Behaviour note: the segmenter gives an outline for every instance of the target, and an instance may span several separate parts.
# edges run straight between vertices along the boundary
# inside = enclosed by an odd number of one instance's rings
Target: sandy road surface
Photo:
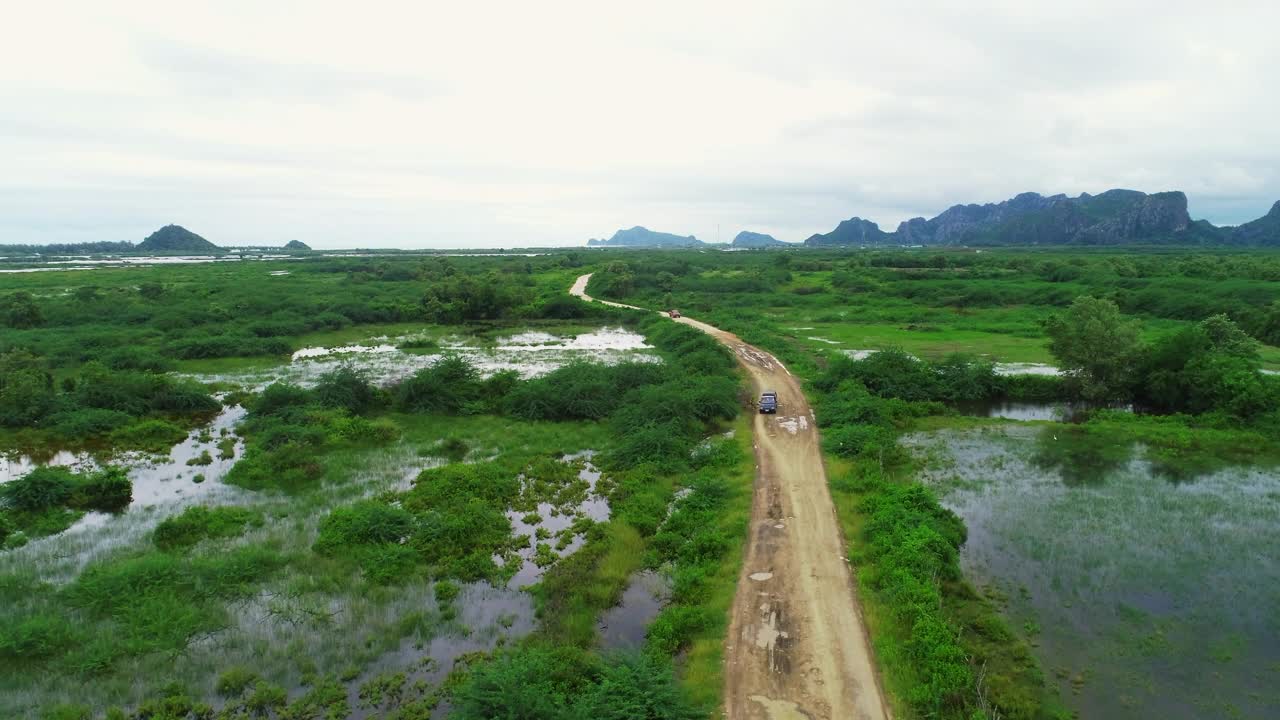
[[[726,713],[730,719],[777,720],[879,720],[891,717],[877,679],[825,473],[813,414],[797,382],[775,357],[741,341],[736,336],[695,320],[681,317],[678,321],[707,332],[729,348],[750,375],[756,392],[770,388],[779,394],[779,411],[776,416],[756,415],[754,429],[757,468],[749,539],[735,597],[725,651]],[[590,301],[585,289],[591,275],[580,277],[569,292]]]

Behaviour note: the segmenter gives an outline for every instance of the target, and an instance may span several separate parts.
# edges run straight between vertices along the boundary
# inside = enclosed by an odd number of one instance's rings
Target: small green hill
[[[298,240],[290,240],[284,247],[285,250],[296,251],[310,251],[311,249],[308,245]]]
[[[148,236],[136,249],[141,252],[168,253],[209,254],[222,252],[220,248],[202,237],[178,225],[167,225]]]
[[[735,237],[731,243],[731,247],[740,248],[787,247],[788,243],[778,240],[772,236],[767,234],[753,232],[743,230]]]

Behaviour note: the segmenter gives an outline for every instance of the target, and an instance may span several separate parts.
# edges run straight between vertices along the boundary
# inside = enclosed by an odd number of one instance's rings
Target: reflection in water
[[[979,400],[958,402],[953,405],[959,413],[970,416],[1008,419],[1022,421],[1043,421],[1076,423],[1085,421],[1091,412],[1102,409],[1125,412],[1138,412],[1132,404],[1101,406],[1078,402],[1057,402],[1047,403]]]
[[[1032,645],[1050,683],[1057,683],[1065,702],[1082,718],[1189,720],[1224,717],[1264,720],[1280,717],[1280,687],[1276,682],[1280,654],[1280,472],[1263,467],[1207,466],[1188,454],[1166,463],[1153,462],[1154,451],[1120,438],[1090,438],[1068,426],[1003,426],[972,431],[943,431],[907,436],[904,441],[922,461],[921,481],[937,489],[943,504],[963,518],[969,534],[960,556],[965,575],[975,585],[997,591],[1012,628],[1031,632]]]
[[[643,570],[633,575],[618,604],[604,613],[597,625],[602,648],[609,650],[638,648],[644,643],[648,626],[665,605],[670,593],[670,582],[666,577],[652,570]]]
[[[190,431],[185,439],[172,447],[166,456],[137,452],[124,452],[100,461],[93,453],[60,451],[48,456],[30,455],[6,456],[0,459],[0,484],[22,476],[39,466],[62,466],[78,471],[90,471],[107,464],[127,467],[133,486],[133,508],[156,504],[183,496],[190,497],[209,492],[212,485],[204,486],[207,481],[218,481],[227,473],[243,451],[243,441],[232,434],[233,428],[247,412],[239,405],[226,406],[209,424]],[[229,439],[226,452],[219,446]],[[202,477],[200,482],[189,482],[198,475]],[[186,478],[186,483],[174,482]]]
[[[259,390],[274,382],[288,382],[307,387],[313,386],[322,375],[343,366],[354,366],[375,384],[384,385],[396,382],[436,363],[446,354],[464,357],[485,376],[511,369],[526,378],[542,376],[576,360],[613,364],[628,362],[662,362],[641,334],[622,328],[602,328],[571,337],[560,337],[541,332],[526,332],[498,338],[494,345],[477,344],[473,339],[445,338],[429,352],[420,352],[408,345],[425,339],[418,336],[369,338],[365,343],[331,347],[310,347],[296,351],[288,364],[232,373],[194,375],[194,379],[204,383],[226,383]]]
[[[1056,471],[1066,486],[1101,485],[1109,474],[1128,463],[1133,454],[1134,444],[1127,442],[1117,442],[1113,439],[1076,427],[1065,425],[1051,425],[1041,430],[1036,438],[1035,450],[1030,462],[1042,470]]]
[[[577,551],[586,541],[583,532],[574,532],[573,523],[579,518],[587,518],[595,522],[604,522],[609,519],[610,509],[606,498],[596,492],[601,473],[590,461],[590,451],[562,457],[565,462],[582,462],[577,476],[588,483],[588,492],[583,502],[574,507],[559,507],[547,502],[539,503],[532,514],[508,509],[506,514],[513,528],[512,532],[521,547],[514,554],[522,563],[505,587],[520,590],[539,582],[546,568],[537,563],[537,545],[544,542],[558,558],[566,557]]]
[[[243,441],[233,433],[233,427],[246,413],[240,405],[225,406],[209,425],[193,430],[166,455],[158,456],[135,452],[123,453],[109,459],[110,464],[125,467],[133,484],[133,500],[126,512],[117,514],[89,512],[63,533],[32,540],[22,547],[0,552],[0,574],[19,568],[26,570],[37,569],[43,579],[54,583],[70,580],[89,563],[108,556],[119,549],[143,542],[160,521],[198,502],[208,504],[245,504],[254,501],[254,494],[241,488],[224,484],[221,480],[244,451]],[[23,476],[38,465],[59,465],[81,470],[92,470],[107,462],[88,453],[72,453],[63,451],[47,457],[9,456],[0,461],[0,483]],[[208,452],[208,464],[189,465],[188,461],[202,457]]]

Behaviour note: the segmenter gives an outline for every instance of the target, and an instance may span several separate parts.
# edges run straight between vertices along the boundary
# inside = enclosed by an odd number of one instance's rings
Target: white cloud
[[[952,203],[996,201],[1025,190],[1074,193],[1120,187],[1187,190],[1195,216],[1230,224],[1261,215],[1280,194],[1280,101],[1271,90],[1280,52],[1270,36],[1280,19],[1275,3],[1103,2],[1089,0],[1063,4],[1012,2],[654,2],[624,7],[609,3],[188,3],[150,2],[29,4],[9,11],[0,39],[0,243],[139,239],[159,225],[177,221],[223,244],[302,239],[316,246],[503,246],[577,243],[634,224],[711,239],[749,228],[796,241],[856,214],[890,227],[912,215],[933,215]]]

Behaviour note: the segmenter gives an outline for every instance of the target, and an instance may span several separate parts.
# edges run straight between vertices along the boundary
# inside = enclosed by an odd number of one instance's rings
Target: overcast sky
[[[1230,225],[1261,216],[1280,195],[1280,2],[1034,2],[749,2],[349,2],[60,2],[7,4],[0,40],[0,244],[141,239],[162,224],[179,223],[222,245],[302,240],[316,247],[500,247],[579,244],[634,224],[714,241],[750,229],[797,241],[857,214],[891,230],[904,218],[935,215],[953,203],[999,201],[1022,191],[1094,193],[1115,187],[1187,191],[1192,216]]]

